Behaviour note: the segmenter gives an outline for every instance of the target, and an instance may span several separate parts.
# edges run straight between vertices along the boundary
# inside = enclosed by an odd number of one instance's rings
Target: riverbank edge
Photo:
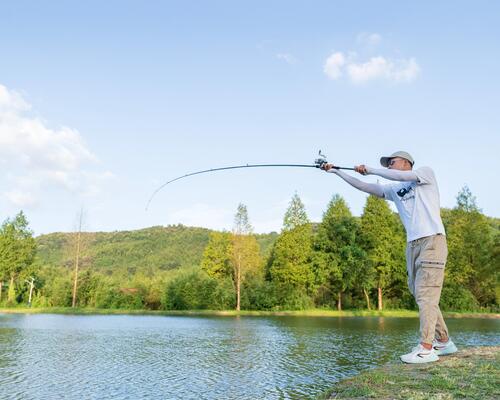
[[[111,309],[83,308],[59,307],[39,308],[17,307],[11,308],[0,308],[0,313],[9,314],[56,314],[79,315],[130,315],[185,316],[226,316],[230,317],[239,316],[289,316],[312,317],[388,317],[411,318],[418,318],[418,312],[411,310],[385,310],[381,311],[373,310],[348,310],[344,311],[315,309],[296,311],[247,311],[225,310],[221,311],[215,310],[137,310]],[[500,319],[500,314],[496,313],[464,312],[443,312],[444,318],[471,318]]]
[[[368,398],[385,399],[439,399],[443,400],[459,398],[476,399],[498,399],[500,395],[500,346],[461,347],[457,353],[447,356],[441,356],[438,362],[423,364],[404,364],[399,361],[393,361],[386,365],[362,372],[356,376],[339,381],[332,389],[317,397],[317,400],[326,399],[364,399]]]

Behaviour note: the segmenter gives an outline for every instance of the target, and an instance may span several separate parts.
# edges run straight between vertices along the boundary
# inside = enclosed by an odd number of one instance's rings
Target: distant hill
[[[82,233],[82,266],[91,266],[96,271],[106,274],[126,273],[134,274],[140,270],[146,270],[150,268],[165,270],[177,269],[199,265],[201,261],[204,249],[208,242],[211,230],[203,228],[174,225],[165,227],[156,226],[149,228],[131,231],[102,232]],[[36,262],[39,265],[62,266],[72,266],[75,252],[76,238],[76,233],[52,233],[37,237],[38,250]],[[278,235],[274,232],[269,234],[261,234],[255,235],[261,247],[262,255],[267,255]]]

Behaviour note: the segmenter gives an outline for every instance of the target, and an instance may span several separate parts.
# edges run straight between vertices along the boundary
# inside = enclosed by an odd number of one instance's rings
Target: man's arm
[[[327,172],[335,174],[339,176],[349,184],[357,189],[384,199],[384,191],[381,184],[369,183],[361,181],[360,180],[349,175],[340,170],[334,169],[336,168],[332,168],[327,170]]]
[[[412,181],[419,182],[419,179],[416,173],[412,170],[404,171],[392,169],[377,169],[369,167],[365,167],[366,174],[371,175],[375,175],[394,181]]]

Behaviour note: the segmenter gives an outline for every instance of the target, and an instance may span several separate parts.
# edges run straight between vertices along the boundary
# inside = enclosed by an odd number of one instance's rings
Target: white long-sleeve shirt
[[[418,169],[409,171],[403,171],[391,169],[378,169],[367,167],[367,174],[375,175],[398,182],[384,185],[380,184],[363,182],[339,170],[331,169],[327,172],[335,173],[354,187],[365,192],[394,202],[407,233],[407,241],[412,241],[420,238],[437,234],[445,234],[444,226],[440,214],[440,201],[438,185],[433,170],[429,167],[422,167]]]

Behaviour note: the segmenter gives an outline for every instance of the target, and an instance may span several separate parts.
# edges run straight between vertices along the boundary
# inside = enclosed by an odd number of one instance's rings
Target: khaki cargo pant
[[[444,235],[439,234],[422,238],[412,241],[407,244],[406,255],[407,262],[408,284],[410,291],[414,297],[419,308],[420,326],[421,343],[431,344],[434,338],[439,339],[448,337],[448,331],[439,307],[439,303],[444,277],[444,270],[448,253],[446,239]]]

